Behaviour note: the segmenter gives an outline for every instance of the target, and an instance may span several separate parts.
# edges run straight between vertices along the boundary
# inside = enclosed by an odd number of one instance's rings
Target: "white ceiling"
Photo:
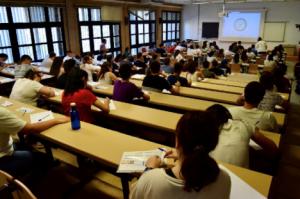
[[[197,3],[201,4],[210,3],[223,3],[223,0],[162,0],[167,3],[182,4],[188,4]],[[300,3],[300,0],[225,0],[225,3],[236,3],[253,2],[276,2],[293,1],[299,1]]]

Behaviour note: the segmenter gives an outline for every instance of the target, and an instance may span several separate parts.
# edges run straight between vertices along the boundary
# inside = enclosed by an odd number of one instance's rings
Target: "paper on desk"
[[[7,107],[13,105],[13,103],[6,100],[6,101],[1,104],[2,106]]]
[[[109,106],[110,110],[116,110],[116,108],[115,104],[113,100],[110,100],[110,102]],[[100,100],[103,104],[104,103],[104,99],[101,98]]]
[[[47,111],[38,113],[32,114],[30,114],[30,119],[32,124],[35,123],[46,121],[53,119],[54,119],[53,113],[50,111]]]
[[[219,165],[220,168],[226,171],[229,175],[231,179],[231,188],[230,199],[242,199],[240,198],[247,199],[266,199],[266,197],[262,195],[262,194],[258,192],[248,184],[235,174],[224,166],[223,165]]]
[[[165,89],[164,90],[163,88],[162,93],[168,94],[171,94],[171,92]]]
[[[105,90],[109,88],[106,86],[99,85],[94,88],[99,89]]]
[[[22,108],[17,109],[18,112],[27,113],[31,113],[35,110],[25,107],[20,107]]]
[[[88,84],[89,85],[93,87],[98,85],[100,83],[98,82],[89,81]]]
[[[252,140],[250,138],[249,147],[250,145],[253,149],[257,150],[261,150],[262,148],[262,147]]]
[[[55,96],[59,96],[62,95],[63,91],[64,90],[54,90],[55,94]]]
[[[11,82],[13,80],[9,78],[4,78],[0,80],[0,83],[4,83]]]

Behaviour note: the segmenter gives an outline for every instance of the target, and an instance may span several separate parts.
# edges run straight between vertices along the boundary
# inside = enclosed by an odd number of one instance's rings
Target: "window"
[[[64,43],[63,26],[61,14],[61,8],[51,7],[8,7],[0,6],[0,53],[6,53],[8,56],[8,62],[13,62],[19,60],[22,55],[26,54],[32,57],[34,61],[40,61],[46,57],[50,52],[54,51],[59,56],[64,56]]]
[[[95,54],[99,54],[100,47],[102,39],[106,39],[107,43],[106,44],[106,48],[115,55],[120,53],[121,49],[120,30],[120,23],[108,22],[101,22],[101,9],[97,8],[78,8],[78,21],[80,33],[80,37],[81,51],[82,53],[91,52]]]
[[[156,29],[155,24],[155,13],[154,11],[144,10],[129,10],[129,22],[130,26],[129,30],[130,34],[130,42],[131,54],[136,55],[139,50],[139,48],[145,46],[145,47],[154,46],[156,45],[155,30]]]
[[[179,12],[163,11],[162,14],[162,41],[165,43],[170,42],[174,42],[178,40],[180,40],[180,29],[181,13]]]

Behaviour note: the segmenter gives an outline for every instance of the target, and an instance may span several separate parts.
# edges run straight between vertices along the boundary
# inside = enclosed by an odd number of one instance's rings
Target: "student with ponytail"
[[[156,157],[150,157],[146,163],[147,170],[151,170],[144,173],[133,188],[131,195],[131,199],[140,199],[145,198],[149,199],[172,198],[183,198],[187,199],[191,198],[195,199],[199,198],[214,199],[229,199],[231,183],[229,175],[218,167],[216,161],[209,156],[209,152],[215,148],[218,142],[219,128],[212,115],[208,112],[192,111],[183,115],[177,124],[176,133],[176,150],[167,152],[166,157],[178,159],[175,163],[174,167],[168,169],[158,168],[161,164],[160,158]]]

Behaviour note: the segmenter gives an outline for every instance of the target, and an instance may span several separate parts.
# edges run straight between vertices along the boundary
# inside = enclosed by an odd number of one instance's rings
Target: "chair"
[[[238,73],[240,73],[241,68],[240,65],[241,64],[230,64],[231,72]]]
[[[250,64],[249,66],[248,73],[253,74],[257,74],[258,72],[258,65],[256,64]]]
[[[5,172],[0,170],[0,198],[13,199],[37,199],[33,194],[23,183],[18,180],[13,178],[12,176]]]

